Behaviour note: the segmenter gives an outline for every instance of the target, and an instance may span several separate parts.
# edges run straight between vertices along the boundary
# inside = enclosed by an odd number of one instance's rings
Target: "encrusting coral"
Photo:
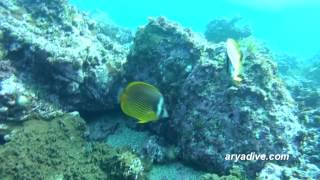
[[[35,119],[26,121],[23,127],[15,130],[11,140],[0,148],[0,173],[1,179],[7,180],[14,179],[24,179],[28,180],[41,179],[116,179],[126,179],[131,180],[144,179],[144,174],[145,170],[142,161],[136,155],[129,151],[125,150],[120,150],[114,149],[105,144],[97,143],[90,143],[86,142],[85,137],[86,126],[84,120],[80,118],[78,114],[74,112],[53,119],[49,121],[44,121],[40,119]]]

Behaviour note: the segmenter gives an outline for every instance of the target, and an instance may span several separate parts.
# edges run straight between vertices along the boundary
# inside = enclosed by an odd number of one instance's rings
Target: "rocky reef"
[[[308,70],[306,72],[306,77],[312,81],[317,85],[319,85],[320,83],[319,76],[318,76],[320,72],[320,51],[319,53],[310,59],[310,63],[307,68]]]
[[[319,179],[319,168],[316,166],[312,164],[306,164],[296,167],[279,166],[279,165],[271,163],[267,163],[265,167],[258,175],[257,179],[260,180],[273,180],[292,179],[296,180],[303,179]]]
[[[40,84],[45,91],[57,96],[61,103],[66,108],[70,110],[88,110],[95,111],[108,109],[112,109],[117,102],[116,95],[118,92],[118,77],[123,64],[126,60],[127,50],[126,46],[121,46],[124,41],[120,41],[114,35],[116,31],[120,31],[120,29],[111,29],[106,26],[102,26],[68,5],[67,1],[63,0],[45,1],[17,0],[15,1],[2,1],[0,4],[0,30],[2,45],[5,50],[5,54],[20,71],[24,71]]]
[[[101,25],[91,20],[86,16],[74,9],[65,0],[47,1],[39,1],[17,0],[17,1],[0,1],[0,107],[0,142],[5,144],[0,146],[1,161],[0,172],[1,179],[145,179],[145,170],[143,161],[131,151],[111,148],[105,144],[87,142],[87,131],[85,121],[79,117],[78,113],[65,114],[66,112],[74,109],[78,110],[97,111],[112,108],[117,103],[116,96],[118,89],[112,86],[120,74],[122,63],[126,60],[127,44],[132,40],[129,32],[123,32],[123,36],[117,37],[118,32],[122,32],[121,28]],[[91,83],[93,87],[86,87]]]
[[[245,174],[241,168],[236,166],[234,168],[230,170],[230,174],[227,176],[219,176],[216,174],[212,174],[208,173],[201,176],[200,179],[201,180],[243,180],[247,179],[245,175],[243,174]]]
[[[3,57],[0,61],[0,126],[0,136],[3,141],[10,141],[10,134],[13,130],[21,125],[25,121],[32,117],[39,117],[43,119],[49,119],[63,113],[63,110],[60,109],[58,104],[46,100],[39,97],[39,93],[36,88],[22,81],[20,77],[25,75],[18,73],[17,69],[13,66],[11,61]]]
[[[251,35],[251,31],[249,27],[247,26],[248,25],[244,26],[239,25],[239,21],[240,22],[242,18],[238,17],[234,17],[236,18],[229,19],[223,18],[215,19],[209,22],[206,28],[205,35],[206,39],[211,42],[218,43],[224,41],[228,38],[232,38],[238,40],[248,37]]]
[[[319,54],[306,61],[309,63],[303,63],[293,56],[283,55],[277,59],[280,67],[286,66],[286,68],[279,68],[279,70],[287,87],[290,91],[299,109],[298,114],[299,122],[305,126],[308,130],[307,132],[302,138],[299,148],[301,152],[303,161],[298,167],[288,167],[278,166],[274,164],[268,164],[266,168],[268,170],[262,172],[260,176],[267,176],[267,174],[271,177],[281,179],[280,175],[285,173],[284,177],[290,177],[298,179],[310,178],[311,177],[315,179],[320,178],[319,168],[320,162],[320,138],[319,134],[320,130],[320,90],[318,85],[319,79],[315,77],[319,64]]]
[[[208,25],[207,40],[192,31],[162,17],[150,19],[146,25],[138,29],[133,38],[130,31],[97,22],[72,7],[64,0],[5,0],[0,3],[0,134],[7,143],[0,146],[0,161],[0,175],[6,179],[143,179],[147,168],[141,158],[153,163],[166,163],[177,159],[213,174],[204,175],[201,179],[254,179],[257,173],[259,179],[312,177],[319,180],[319,128],[319,104],[319,91],[294,85],[290,85],[279,78],[295,74],[292,68],[296,63],[286,64],[287,57],[277,58],[264,46],[257,47],[248,37],[251,33],[246,27],[238,29],[235,24],[239,19],[213,21]],[[151,134],[141,146],[139,151],[119,150],[102,143],[106,136],[114,133],[121,125],[117,122],[104,121],[89,124],[90,128],[86,129],[86,122],[76,113],[66,113],[74,110],[91,114],[107,110],[118,112],[118,91],[131,81],[142,81],[155,85],[163,93],[169,117],[147,125],[129,125],[132,130],[146,130]],[[234,83],[227,72],[227,58],[224,40],[230,37],[240,40],[240,46],[248,51],[243,63],[242,83]],[[252,152],[259,154],[289,154],[290,159],[286,161],[225,161],[226,154],[248,154]],[[306,77],[313,77],[310,85],[318,83],[318,64]],[[234,173],[237,168],[241,169],[241,173]],[[275,61],[279,63],[280,76]]]
[[[292,164],[300,154],[295,144],[304,129],[299,123],[297,117],[297,107],[277,75],[277,71],[271,56],[259,51],[247,57],[244,63],[244,82],[237,86],[231,82],[226,70],[226,52],[224,43],[216,44],[210,44],[193,33],[163,18],[150,21],[151,22],[137,32],[134,42],[134,46],[128,57],[128,61],[124,66],[128,81],[139,80],[156,84],[166,96],[170,118],[161,122],[160,134],[166,129],[166,135],[181,148],[181,158],[209,170],[219,173],[227,172],[233,166],[233,162],[229,162],[224,159],[226,154],[255,152],[262,153],[290,153]],[[263,167],[263,162],[254,162],[246,164],[253,175]]]

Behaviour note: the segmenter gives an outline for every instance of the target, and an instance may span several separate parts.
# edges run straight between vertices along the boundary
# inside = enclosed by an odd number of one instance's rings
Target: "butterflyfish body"
[[[137,81],[129,83],[120,96],[120,103],[121,109],[125,114],[138,120],[138,123],[145,123],[158,120],[159,119],[168,117],[167,109],[166,111],[165,107],[164,98],[160,91],[155,87],[149,84],[142,82]]]
[[[241,53],[240,48],[237,42],[233,39],[229,38],[230,39],[227,39],[226,45],[228,58],[227,63],[229,72],[233,80],[237,82],[241,82],[243,78],[239,77],[241,72],[241,65],[242,67],[241,60],[242,57]]]

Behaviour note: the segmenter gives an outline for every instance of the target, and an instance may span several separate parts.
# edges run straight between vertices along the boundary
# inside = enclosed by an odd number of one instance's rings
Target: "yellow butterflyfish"
[[[135,81],[128,84],[127,86],[123,91],[120,96],[120,103],[121,109],[125,114],[138,120],[138,123],[145,123],[158,120],[159,119],[169,117],[166,108],[165,110],[164,98],[160,91],[155,87],[151,85],[144,82]]]
[[[238,76],[240,75],[242,66],[242,62],[241,61],[242,57],[239,45],[238,44],[234,39],[228,38],[226,44],[228,58],[227,62],[228,66],[228,70],[232,78],[235,82],[241,82],[242,80],[242,78]]]

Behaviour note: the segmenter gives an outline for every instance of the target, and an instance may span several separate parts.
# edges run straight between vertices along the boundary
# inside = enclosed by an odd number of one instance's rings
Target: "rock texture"
[[[305,177],[309,175],[318,180],[317,167],[319,163],[319,90],[313,85],[318,83],[318,65],[307,74],[311,79],[305,89],[285,84],[280,80],[271,52],[265,47],[257,47],[249,41],[241,41],[241,47],[249,51],[243,63],[243,82],[236,84],[231,80],[226,67],[227,58],[224,40],[229,37],[242,39],[250,35],[247,29],[236,29],[234,23],[238,20],[212,22],[210,32],[213,37],[220,37],[211,43],[189,30],[162,17],[151,19],[148,24],[138,30],[130,47],[132,37],[130,32],[114,27],[97,23],[68,5],[66,0],[2,0],[0,6],[0,135],[7,135],[8,126],[13,122],[29,119],[47,119],[53,122],[40,121],[40,131],[31,128],[34,124],[29,129],[12,134],[11,142],[4,145],[0,150],[1,157],[10,157],[1,160],[6,164],[0,167],[0,175],[7,175],[11,178],[28,179],[36,175],[40,179],[47,177],[57,178],[66,177],[73,179],[82,178],[109,177],[117,179],[143,179],[144,165],[134,154],[96,145],[88,147],[77,154],[73,151],[80,150],[84,142],[83,121],[73,117],[60,118],[61,112],[73,110],[93,113],[106,110],[116,111],[118,91],[131,81],[142,81],[155,85],[164,94],[165,104],[171,117],[145,127],[159,135],[150,137],[140,153],[151,161],[159,163],[179,159],[221,176],[209,174],[203,178],[223,178],[237,166],[243,168],[248,178],[254,178],[257,172],[262,179],[270,172],[289,172],[289,166],[296,169],[291,177]],[[266,163],[266,161],[245,161],[237,162],[224,160],[227,154],[247,154],[252,152],[263,154],[289,154],[290,160]],[[113,133],[118,127],[117,123],[112,124],[102,123],[91,128],[91,140],[102,140],[106,136]],[[289,69],[296,64],[282,63],[279,69],[285,73],[296,74]],[[24,142],[32,142],[34,146],[46,151],[32,151]],[[48,174],[40,162],[47,162],[50,171],[59,173]],[[18,166],[14,163],[20,155],[26,157]],[[78,165],[85,167],[79,175],[77,169]],[[61,168],[53,169],[58,162],[64,164]],[[87,176],[89,172],[97,172],[94,177]],[[93,153],[89,159],[84,159],[88,152]],[[16,146],[21,154],[14,155]],[[18,174],[14,173],[17,168],[24,173]],[[294,99],[290,95],[286,87],[292,91]],[[61,160],[59,156],[65,157],[65,161]],[[35,159],[37,164],[29,163]],[[48,142],[52,143],[50,147],[46,146]],[[75,147],[68,147],[75,142]]]
[[[122,150],[114,149],[105,144],[99,143],[89,143],[85,141],[85,129],[86,131],[85,121],[79,117],[78,113],[74,112],[46,121],[39,119],[33,119],[26,122],[23,128],[17,129],[12,140],[4,145],[0,149],[0,175],[2,179],[24,179],[28,180],[35,179],[95,179],[99,180],[112,179],[135,180],[145,179],[145,170],[143,162],[134,154],[127,150]]]
[[[37,90],[33,87],[23,82],[20,77],[24,75],[19,74],[15,68],[9,60],[5,59],[0,59],[0,137],[2,137],[3,141],[9,141],[11,138],[11,134],[17,127],[21,126],[23,122],[33,117],[39,117],[43,119],[49,119],[62,114],[63,112],[59,107],[59,105],[52,102],[49,102],[44,99],[39,98]]]
[[[301,137],[301,141],[299,145],[299,149],[302,155],[301,158],[302,160],[298,167],[285,167],[283,166],[279,167],[275,165],[269,165],[263,170],[261,174],[266,175],[266,173],[270,171],[270,178],[274,177],[282,173],[293,179],[302,179],[308,177],[315,179],[319,179],[320,174],[318,169],[320,165],[320,138],[319,134],[320,130],[320,98],[319,79],[315,77],[319,64],[319,55],[315,55],[312,59],[300,61],[297,61],[295,57],[283,56],[277,59],[280,67],[286,66],[286,68],[280,68],[280,73],[298,106],[298,115],[299,121],[309,130]]]
[[[319,179],[320,177],[320,172],[319,174],[320,169],[317,166],[309,164],[307,165],[303,165],[299,168],[295,167],[291,167],[281,166],[271,163],[268,163],[266,166],[260,173],[257,177],[257,179],[262,180],[275,180],[290,179],[294,180],[307,179]]]
[[[277,75],[276,67],[272,62],[272,57],[267,54],[258,52],[247,57],[244,63],[244,82],[237,86],[232,83],[226,70],[226,52],[224,44],[209,44],[192,32],[162,18],[150,20],[148,24],[137,32],[134,42],[134,46],[128,57],[128,62],[124,66],[128,81],[136,80],[145,81],[156,85],[164,93],[170,115],[169,120],[163,120],[159,132],[167,132],[166,135],[174,141],[182,148],[181,153],[182,159],[196,164],[206,169],[220,173],[227,172],[233,165],[232,161],[228,162],[224,159],[226,154],[255,152],[260,153],[289,153],[293,162],[300,154],[295,144],[299,135],[305,130],[299,123],[297,117],[297,107]],[[247,162],[248,171],[253,174],[263,168],[263,162]]]
[[[5,0],[0,2],[0,29],[3,46],[6,50],[6,55],[20,71],[25,71],[34,76],[32,77],[47,91],[59,97],[60,103],[64,105],[66,109],[72,109],[93,111],[97,111],[107,109],[112,109],[117,102],[117,96],[118,90],[117,82],[121,72],[122,65],[126,60],[127,48],[121,44],[125,41],[118,41],[114,34],[115,29],[112,29],[113,35],[109,32],[109,28],[100,26],[96,22],[91,20],[81,13],[69,6],[65,0],[56,0],[52,1],[40,0],[36,1],[24,0],[9,1]]]
[[[238,40],[245,38],[251,35],[251,31],[249,27],[247,26],[240,26],[238,22],[242,19],[238,17],[238,18],[226,19],[222,18],[218,19],[215,19],[209,22],[206,28],[205,35],[206,39],[211,42],[217,43],[228,40],[226,39],[228,38],[232,38]]]

